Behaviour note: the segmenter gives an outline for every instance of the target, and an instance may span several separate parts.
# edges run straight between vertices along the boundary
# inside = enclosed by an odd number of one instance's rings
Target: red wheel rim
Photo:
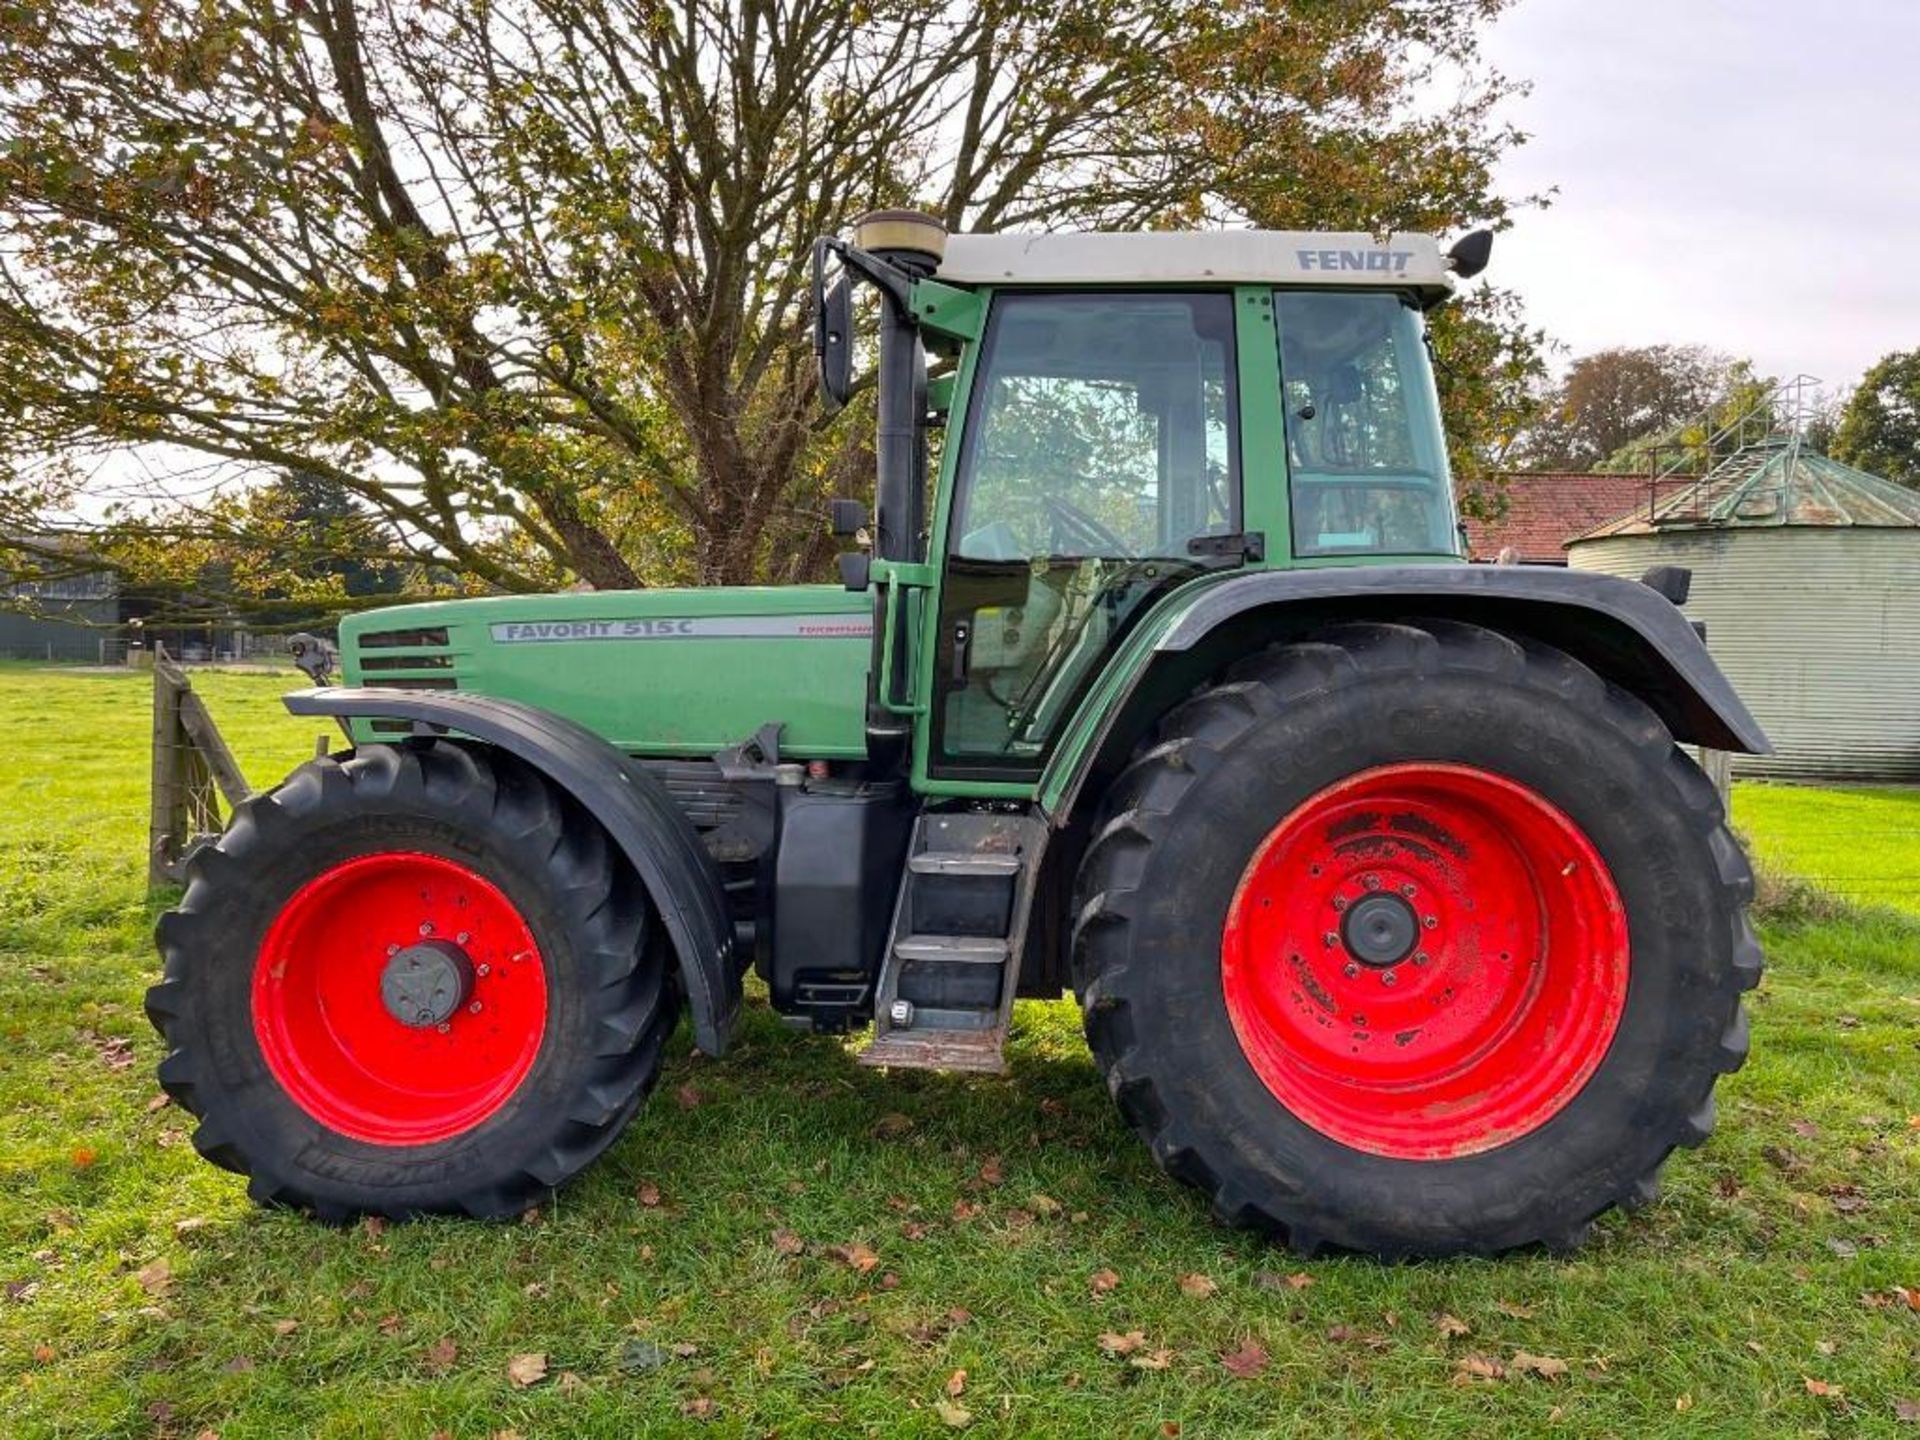
[[[1239,1043],[1267,1089],[1297,1118],[1348,1147],[1387,1157],[1435,1161],[1489,1150],[1538,1130],[1574,1098],[1602,1061],[1618,1026],[1627,995],[1630,951],[1625,913],[1609,870],[1582,829],[1530,788],[1482,770],[1452,764],[1400,764],[1365,771],[1316,794],[1279,822],[1247,865],[1228,912],[1222,940],[1223,994]]]
[[[527,922],[496,885],[463,865],[425,853],[393,852],[363,856],[332,867],[302,887],[286,904],[266,933],[251,986],[254,1029],[268,1066],[288,1095],[314,1119],[341,1134],[380,1145],[421,1145],[452,1138],[482,1123],[505,1103],[532,1068],[546,1028],[547,990],[543,962]],[[457,1005],[432,1024],[418,1011],[412,1024],[397,1018],[383,997],[382,980],[394,958],[428,940],[465,967]]]

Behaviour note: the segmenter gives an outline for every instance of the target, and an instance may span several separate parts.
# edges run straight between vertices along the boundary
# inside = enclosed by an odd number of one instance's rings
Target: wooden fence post
[[[222,827],[217,797],[224,799],[230,810],[253,792],[200,697],[192,691],[189,679],[156,642],[153,660],[154,682],[149,853],[149,882],[152,888],[181,881],[183,859],[197,842],[217,834]]]

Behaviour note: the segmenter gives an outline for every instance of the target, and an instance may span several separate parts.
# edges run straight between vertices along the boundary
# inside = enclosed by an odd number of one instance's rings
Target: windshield
[[[957,480],[943,607],[941,736],[946,755],[1014,760],[1039,754],[1087,677],[1150,598],[1211,562],[1192,553],[1192,541],[1238,529],[1239,499],[1234,413],[1232,301],[1226,294],[1080,294],[1016,294],[997,296],[982,352]]]
[[[1279,293],[1277,308],[1284,385],[1295,555],[1303,557],[1371,552],[1394,554],[1456,554],[1458,541],[1440,418],[1419,313],[1395,293],[1324,291]]]

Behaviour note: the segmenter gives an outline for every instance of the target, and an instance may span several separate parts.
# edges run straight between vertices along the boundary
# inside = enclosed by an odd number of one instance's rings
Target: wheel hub
[[[474,967],[462,946],[444,939],[429,939],[394,952],[380,974],[380,995],[387,1012],[400,1023],[417,1028],[433,1027],[445,1022],[467,1001],[473,990]]]
[[[1386,968],[1398,964],[1412,952],[1419,938],[1420,922],[1411,905],[1398,895],[1371,894],[1352,905],[1346,912],[1342,929],[1344,949],[1359,963],[1378,968]]]

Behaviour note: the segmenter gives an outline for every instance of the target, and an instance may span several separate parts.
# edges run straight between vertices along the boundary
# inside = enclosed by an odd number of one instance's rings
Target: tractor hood
[[[350,617],[339,628],[344,677],[352,685],[489,694],[549,709],[581,724],[635,755],[705,756],[746,739],[768,721],[783,723],[782,752],[795,758],[864,758],[866,750],[863,722],[872,622],[871,597],[833,586],[617,591],[498,597],[397,607]],[[380,721],[355,721],[357,739],[381,738]]]

